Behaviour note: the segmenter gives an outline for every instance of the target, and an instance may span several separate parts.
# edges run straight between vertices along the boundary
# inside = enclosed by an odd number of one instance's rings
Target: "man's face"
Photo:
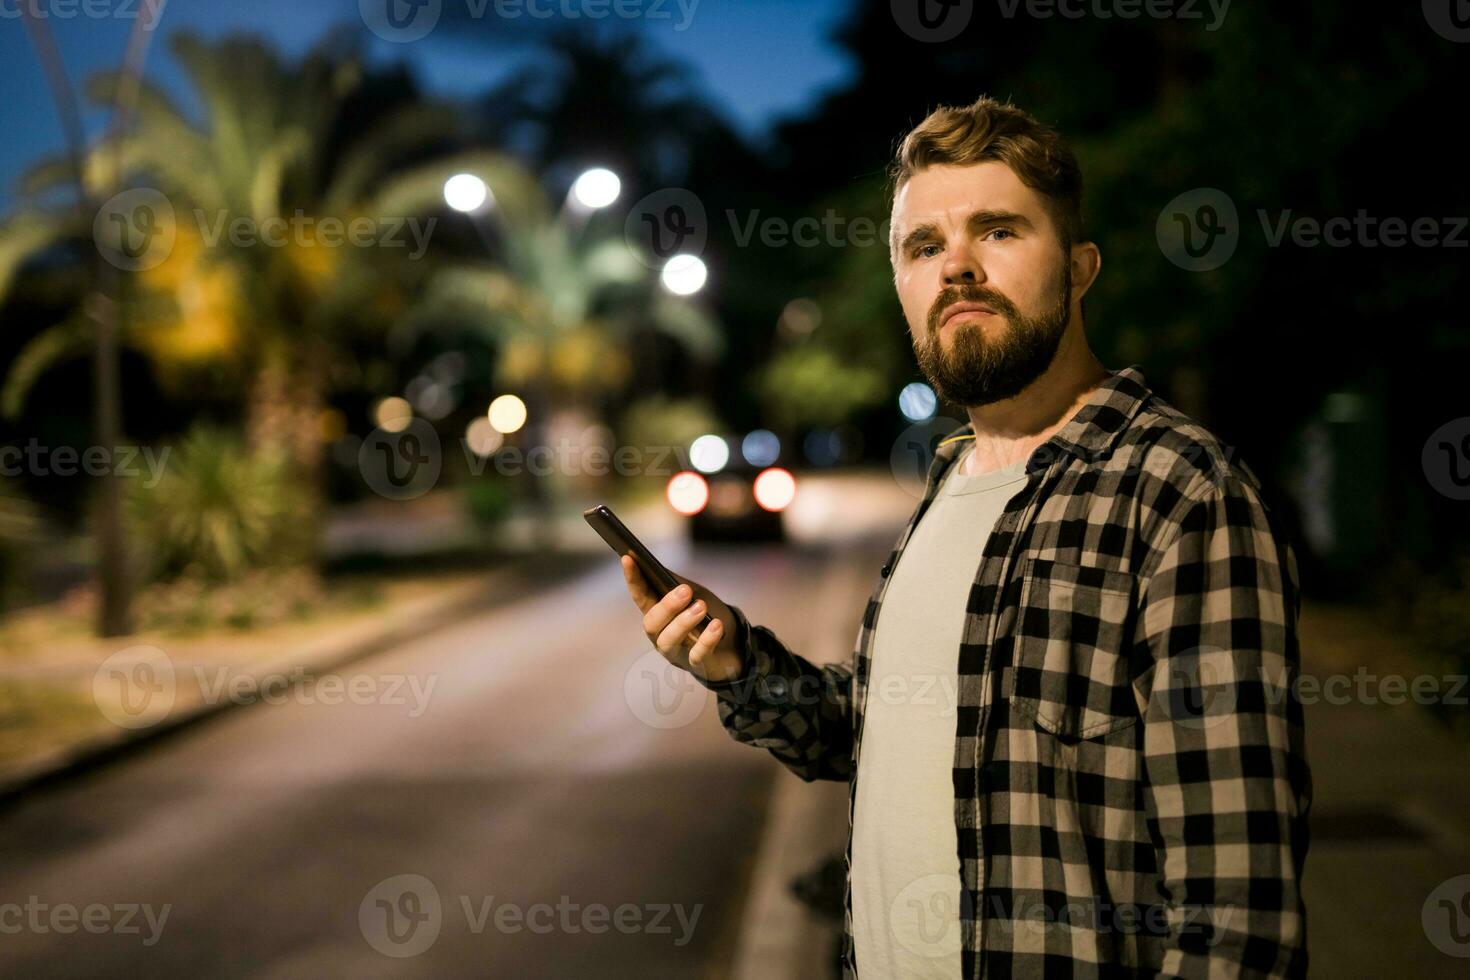
[[[1072,285],[1071,264],[1041,198],[1002,163],[991,161],[969,166],[933,166],[915,173],[897,193],[892,217],[895,282],[921,368],[941,397],[960,406],[979,406],[1017,395],[1045,371],[1051,362],[1070,319]]]

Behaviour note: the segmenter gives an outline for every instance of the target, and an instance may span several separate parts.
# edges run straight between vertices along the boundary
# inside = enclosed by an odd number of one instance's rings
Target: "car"
[[[733,543],[782,541],[785,535],[783,514],[795,499],[797,484],[795,476],[786,468],[776,465],[754,465],[744,458],[730,459],[728,453],[701,454],[697,443],[690,457],[696,465],[702,464],[707,471],[684,470],[671,477],[666,489],[666,499],[675,511],[689,517],[690,536],[693,541]]]

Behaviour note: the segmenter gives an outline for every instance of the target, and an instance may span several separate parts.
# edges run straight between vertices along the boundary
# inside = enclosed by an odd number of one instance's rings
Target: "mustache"
[[[977,284],[965,284],[945,287],[936,298],[928,314],[928,329],[931,334],[939,329],[941,316],[944,310],[951,305],[960,302],[982,302],[987,304],[1009,320],[1014,320],[1017,310],[1013,303],[1002,294],[988,287]]]

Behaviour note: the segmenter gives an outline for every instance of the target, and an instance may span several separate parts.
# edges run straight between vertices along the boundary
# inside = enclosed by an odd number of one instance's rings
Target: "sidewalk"
[[[1311,842],[1304,879],[1312,976],[1323,977],[1464,977],[1470,964],[1470,943],[1458,943],[1459,957],[1450,956],[1432,943],[1427,928],[1443,943],[1455,947],[1439,908],[1425,908],[1435,888],[1455,876],[1470,874],[1470,743],[1447,732],[1424,706],[1405,696],[1400,704],[1383,703],[1399,699],[1387,678],[1431,677],[1436,671],[1413,657],[1402,635],[1351,608],[1307,605],[1303,614],[1304,673],[1323,679],[1335,675],[1353,678],[1362,666],[1379,681],[1363,685],[1367,698],[1358,697],[1356,679],[1350,703],[1329,703],[1330,688],[1305,708],[1308,755],[1314,781]],[[1457,682],[1452,680],[1439,686],[1448,698]],[[1470,688],[1461,687],[1457,697],[1470,697]]]

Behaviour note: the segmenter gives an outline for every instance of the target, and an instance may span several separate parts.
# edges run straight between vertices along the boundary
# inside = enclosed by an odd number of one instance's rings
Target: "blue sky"
[[[424,39],[398,44],[367,31],[360,8],[376,0],[168,0],[149,59],[147,75],[189,105],[183,80],[165,44],[170,33],[186,29],[210,38],[238,30],[267,36],[288,56],[307,50],[334,24],[348,23],[361,28],[374,60],[408,62],[428,90],[449,95],[480,92],[514,67],[526,48],[516,40],[550,22],[532,13],[606,9],[640,10],[649,15],[628,22],[673,56],[689,63],[716,105],[740,128],[756,136],[778,116],[801,110],[825,89],[842,82],[851,70],[845,58],[826,41],[833,26],[846,15],[850,0],[438,0],[440,21]],[[96,70],[118,66],[131,22],[162,0],[0,0],[0,77],[5,95],[0,104],[0,210],[8,211],[14,202],[14,181],[29,163],[62,150],[62,138],[55,107],[17,8],[23,2],[45,11],[74,84]],[[99,112],[85,119],[91,132],[103,123]]]

